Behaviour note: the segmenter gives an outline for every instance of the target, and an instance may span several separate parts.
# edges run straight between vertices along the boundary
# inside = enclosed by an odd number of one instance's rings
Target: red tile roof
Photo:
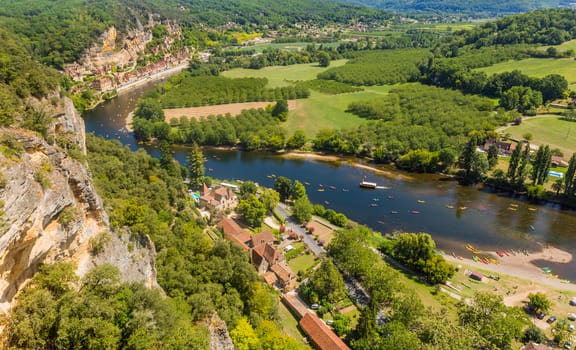
[[[344,349],[348,350],[350,349],[329,327],[312,312],[307,312],[299,323],[301,327],[308,336],[316,349],[323,350],[335,350]]]
[[[277,263],[279,264],[272,265],[270,268],[278,277],[283,283],[286,283],[296,277],[294,273],[289,266],[284,263]]]
[[[256,247],[257,246],[261,244],[269,243],[273,243],[276,241],[276,237],[269,231],[267,230],[253,235],[252,238],[252,246]]]
[[[247,242],[249,242],[251,238],[250,233],[242,228],[232,219],[228,218],[225,218],[218,222],[217,227],[222,229],[224,233],[226,239],[237,243],[241,245],[244,249],[248,250]]]

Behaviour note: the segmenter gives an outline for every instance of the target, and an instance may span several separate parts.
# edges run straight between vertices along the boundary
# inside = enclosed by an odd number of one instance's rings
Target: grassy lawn
[[[514,70],[519,70],[527,75],[540,78],[553,73],[562,75],[566,78],[572,88],[576,86],[576,60],[567,58],[565,59],[541,58],[530,58],[522,60],[514,61],[514,60],[501,63],[488,67],[479,68],[478,71],[482,71],[489,75]]]
[[[267,78],[269,82],[267,86],[271,88],[291,85],[287,80],[293,81],[298,80],[314,80],[318,74],[331,67],[336,67],[344,65],[348,61],[344,59],[340,60],[331,61],[328,68],[319,67],[317,63],[292,65],[286,66],[275,66],[267,67],[257,70],[240,68],[222,72],[221,75],[226,77],[233,78],[255,77],[260,78]]]
[[[560,52],[566,51],[572,49],[572,50],[576,50],[576,40],[570,40],[559,45],[549,46],[543,46],[539,48],[544,51],[550,47],[554,47]]]
[[[290,268],[297,274],[299,270],[300,271],[306,272],[316,264],[315,258],[314,254],[310,253],[308,254],[304,253],[300,255],[299,256],[292,259],[287,262]]]
[[[315,137],[318,131],[324,128],[350,128],[368,121],[345,111],[351,102],[369,100],[386,95],[393,86],[377,86],[363,87],[364,91],[360,92],[335,95],[330,95],[312,91],[309,99],[296,100],[296,108],[289,112],[288,121],[283,125],[290,136],[297,128],[305,131],[308,137]],[[242,69],[235,69],[223,72],[222,75],[230,78],[253,77],[264,77],[268,79],[268,87],[286,86],[291,84],[287,81],[304,80],[314,80],[317,74],[327,69],[314,64],[298,64],[300,65],[266,67],[260,70]],[[330,67],[337,67],[345,64],[346,60],[331,61]]]
[[[285,51],[300,51],[304,49],[309,45],[311,45],[314,43],[306,42],[296,42],[294,43],[270,43],[251,45],[247,46],[242,49],[247,50],[254,50],[258,52],[262,52],[263,50],[270,49],[279,49]],[[332,43],[322,43],[324,44],[315,43],[316,47],[319,47],[321,45],[324,47],[337,47],[341,43],[336,42]]]
[[[368,120],[358,117],[345,111],[351,102],[370,100],[387,94],[393,86],[388,85],[384,86],[362,87],[366,90],[360,92],[334,95],[330,95],[312,91],[309,99],[297,100],[295,110],[289,112],[288,120],[285,124],[288,134],[292,134],[295,129],[303,129],[306,133],[308,137],[315,137],[318,131],[324,128],[336,129],[353,127],[368,122]]]
[[[286,334],[290,336],[303,345],[305,345],[306,350],[311,348],[305,344],[303,340],[306,336],[300,332],[298,326],[298,322],[282,302],[279,302],[278,308],[278,312],[280,323],[282,326],[282,331]]]
[[[563,153],[565,159],[569,159],[573,152],[576,152],[576,123],[563,120],[556,116],[544,116],[524,119],[520,125],[516,126],[511,126],[503,130],[502,133],[509,134],[514,138],[521,139],[523,134],[531,133],[533,137],[531,143],[536,145],[545,144],[549,144],[552,149],[559,148]]]

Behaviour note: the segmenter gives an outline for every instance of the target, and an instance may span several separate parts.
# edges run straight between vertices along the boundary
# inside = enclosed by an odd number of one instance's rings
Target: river
[[[205,150],[207,175],[224,180],[228,179],[251,180],[265,186],[272,187],[275,176],[283,176],[306,183],[309,197],[311,201],[345,214],[351,219],[384,233],[397,231],[418,232],[427,232],[433,235],[439,249],[467,257],[472,255],[463,247],[469,243],[481,250],[517,249],[540,250],[542,244],[550,244],[575,254],[574,245],[576,238],[576,214],[572,211],[561,210],[558,206],[550,204],[537,206],[505,194],[493,193],[489,190],[461,186],[447,178],[436,175],[404,173],[385,166],[379,166],[393,175],[379,174],[354,165],[355,160],[333,162],[303,159],[289,159],[268,153],[210,150]],[[125,93],[110,101],[105,102],[85,115],[86,130],[109,139],[116,139],[133,149],[138,148],[133,135],[125,130],[125,118],[134,107],[136,100],[154,84],[150,83]],[[540,267],[547,266],[562,278],[576,280],[576,262],[572,261],[559,264],[542,262]],[[364,177],[368,181],[376,182],[381,188],[373,190],[360,188],[358,184]],[[186,149],[176,149],[175,156],[180,162],[185,163]],[[147,146],[147,151],[155,157],[160,152]]]

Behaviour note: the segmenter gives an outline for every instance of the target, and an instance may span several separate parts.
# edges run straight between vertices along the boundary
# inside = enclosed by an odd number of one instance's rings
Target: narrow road
[[[286,229],[291,230],[300,236],[308,247],[315,255],[315,256],[319,256],[325,253],[325,249],[316,242],[311,235],[307,234],[305,228],[301,227],[299,223],[294,219],[290,213],[289,213],[285,204],[279,203],[275,209],[276,213],[280,215],[286,222]]]

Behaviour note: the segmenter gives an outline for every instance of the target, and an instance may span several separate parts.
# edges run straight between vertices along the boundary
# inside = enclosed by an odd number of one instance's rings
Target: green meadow
[[[390,84],[383,86],[377,86],[363,87],[364,91],[352,93],[332,95],[311,91],[310,98],[296,101],[296,109],[290,111],[288,120],[284,125],[290,136],[295,129],[303,129],[309,137],[314,137],[318,131],[324,128],[344,128],[353,127],[367,122],[368,121],[345,111],[351,102],[369,100],[377,97],[386,95],[392,87]],[[260,70],[242,69],[235,69],[221,73],[222,75],[230,78],[253,77],[267,77],[269,87],[276,87],[290,85],[289,81],[306,80],[314,80],[317,74],[328,68],[321,68],[316,64],[299,64],[300,65],[266,67]],[[337,67],[345,64],[346,60],[331,61],[330,67]]]
[[[221,73],[222,76],[232,78],[243,78],[247,77],[266,78],[268,79],[268,83],[267,87],[272,88],[290,85],[288,81],[305,80],[312,80],[316,78],[317,74],[327,69],[327,68],[318,66],[317,62],[308,64],[301,64],[285,66],[272,66],[263,68],[258,70],[238,68],[227,71]],[[330,62],[330,67],[338,67],[344,65],[347,60],[337,60]]]
[[[488,75],[510,71],[514,70],[518,70],[529,76],[538,77],[540,78],[553,73],[562,75],[566,78],[570,85],[570,88],[576,88],[576,62],[574,59],[566,58],[557,59],[551,58],[530,58],[517,61],[509,61],[490,66],[477,69],[479,71],[485,72]],[[571,44],[576,47],[576,43]]]
[[[516,139],[521,139],[527,133],[531,133],[533,137],[531,143],[536,145],[547,144],[553,149],[558,147],[563,153],[565,159],[569,159],[572,153],[576,148],[576,122],[561,120],[557,115],[544,115],[530,118],[525,118],[519,126],[511,126],[503,130],[502,133],[507,134]]]
[[[261,52],[267,49],[277,49],[285,51],[300,51],[305,49],[309,45],[316,45],[317,48],[321,45],[325,47],[336,47],[340,44],[339,42],[327,43],[322,43],[300,42],[295,42],[293,43],[269,43],[250,45],[244,47],[241,49],[249,50],[253,49],[257,52]]]

